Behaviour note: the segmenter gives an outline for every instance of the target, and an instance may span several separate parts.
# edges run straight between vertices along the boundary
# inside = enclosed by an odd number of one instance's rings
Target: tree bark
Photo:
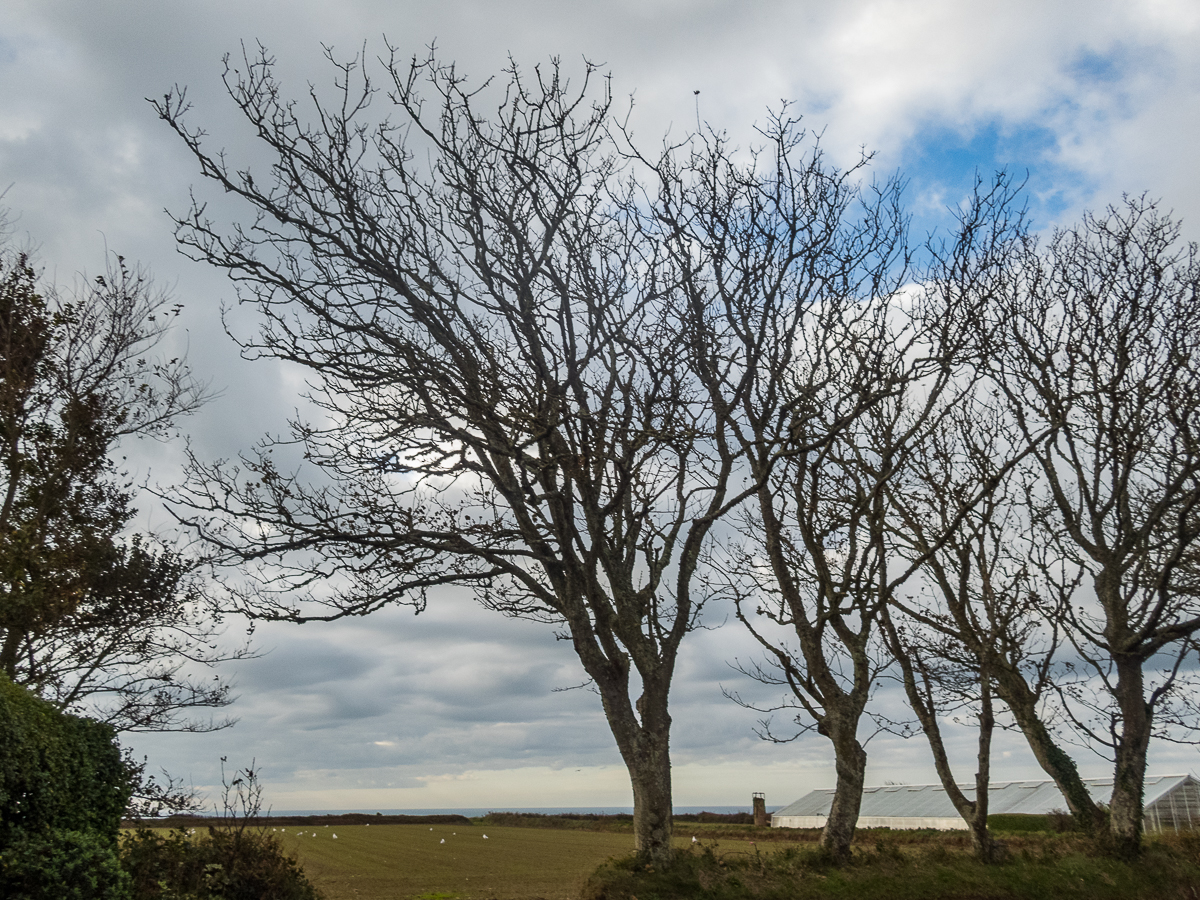
[[[634,753],[626,761],[632,785],[634,801],[634,828],[635,852],[651,864],[664,865],[670,862],[672,855],[671,843],[673,823],[672,790],[668,732],[650,733],[644,729]]]
[[[669,739],[671,720],[668,710],[669,680],[648,683],[633,709],[629,701],[626,678],[596,679],[608,720],[630,777],[634,804],[634,835],[635,851],[646,863],[659,866],[667,865],[672,857],[673,812]]]
[[[1117,676],[1116,697],[1121,713],[1121,734],[1115,748],[1114,786],[1110,804],[1110,835],[1118,856],[1129,857],[1137,856],[1141,848],[1144,783],[1148,745],[1151,734],[1151,712],[1144,698],[1144,677],[1141,658],[1116,657]]]
[[[834,723],[828,715],[819,728],[832,740],[835,754],[836,784],[831,808],[822,836],[821,845],[836,861],[844,861],[851,856],[851,846],[860,812],[864,785],[867,753],[856,737],[858,717],[854,716],[849,723]]]
[[[982,662],[979,677],[979,728],[977,757],[978,769],[975,775],[975,800],[968,798],[955,779],[938,721],[933,678],[917,652],[903,643],[890,618],[886,615],[881,622],[881,630],[902,673],[902,680],[910,706],[917,717],[931,750],[939,779],[955,809],[967,825],[976,856],[985,863],[997,862],[1004,857],[1005,847],[991,836],[987,823],[989,806],[991,741],[995,726],[991,683],[986,664]]]
[[[1002,666],[996,666],[996,693],[1009,709],[1041,768],[1056,784],[1063,796],[1069,811],[1081,830],[1091,834],[1103,827],[1104,815],[1091,796],[1079,773],[1074,760],[1060,748],[1037,712],[1037,698],[1020,673],[1011,671]]]

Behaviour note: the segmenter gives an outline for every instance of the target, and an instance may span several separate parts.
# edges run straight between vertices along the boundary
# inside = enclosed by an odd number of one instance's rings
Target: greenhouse
[[[865,788],[857,827],[904,829],[966,829],[966,823],[957,813],[941,784],[889,784]],[[1149,776],[1145,779],[1144,824],[1148,831],[1189,829],[1200,825],[1200,782],[1190,775]],[[1067,807],[1062,795],[1051,780],[993,782],[989,788],[989,814],[1043,815]],[[793,803],[773,813],[771,827],[802,828],[820,828],[825,826],[834,793],[831,788],[813,791]],[[1112,792],[1113,778],[1083,779],[1093,799],[1100,803],[1108,803]],[[974,785],[959,785],[968,798],[974,795]]]

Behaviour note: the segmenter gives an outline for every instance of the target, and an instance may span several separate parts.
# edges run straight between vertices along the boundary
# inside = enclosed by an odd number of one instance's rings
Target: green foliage
[[[167,833],[141,828],[127,838],[122,845],[122,862],[131,879],[133,900],[282,900],[318,900],[323,896],[307,878],[294,856],[287,854],[274,834],[259,831],[210,828],[206,836],[196,837],[181,829]]]
[[[192,379],[182,359],[156,360],[153,353],[178,311],[142,272],[117,257],[107,273],[62,299],[51,286],[43,290],[27,257],[10,254],[0,241],[0,672],[65,710],[81,712],[125,730],[155,730],[190,726],[179,719],[179,710],[227,703],[226,688],[219,682],[179,677],[185,659],[211,664],[221,657],[210,645],[217,629],[206,613],[189,562],[145,536],[126,534],[134,515],[133,486],[117,462],[120,441],[130,437],[170,437],[174,420],[205,402],[205,388]]]
[[[108,835],[93,831],[53,830],[33,835],[23,834],[0,850],[0,895],[9,900],[128,900],[130,879],[121,866],[116,846]]]
[[[126,897],[126,880],[118,861],[117,838],[121,817],[131,794],[130,773],[115,742],[112,727],[66,714],[0,676],[0,896],[7,900],[51,898],[114,900]]]
[[[23,836],[61,830],[96,833],[115,843],[120,821],[131,792],[128,775],[111,727],[94,721],[65,714],[0,676],[0,847],[6,847]]]

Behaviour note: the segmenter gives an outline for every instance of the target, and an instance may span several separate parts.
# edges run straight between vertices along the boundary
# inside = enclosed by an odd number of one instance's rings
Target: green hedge
[[[118,830],[133,787],[110,726],[64,713],[0,676],[0,895],[8,900],[51,897],[75,900],[115,900],[128,896],[127,877],[121,872],[117,850]]]

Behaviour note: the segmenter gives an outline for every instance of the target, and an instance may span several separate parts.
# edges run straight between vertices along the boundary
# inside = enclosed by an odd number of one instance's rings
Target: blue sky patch
[[[1080,173],[1058,164],[1055,159],[1058,140],[1056,133],[1048,127],[1031,125],[1011,127],[992,120],[968,133],[951,128],[932,126],[920,131],[918,139],[910,144],[901,155],[898,168],[908,184],[906,191],[912,216],[912,235],[919,239],[935,228],[945,228],[954,224],[952,210],[958,208],[970,195],[977,176],[988,184],[999,170],[1007,171],[1017,183],[1025,181],[1025,194],[1033,227],[1040,230],[1052,226],[1090,188],[1087,179]]]

